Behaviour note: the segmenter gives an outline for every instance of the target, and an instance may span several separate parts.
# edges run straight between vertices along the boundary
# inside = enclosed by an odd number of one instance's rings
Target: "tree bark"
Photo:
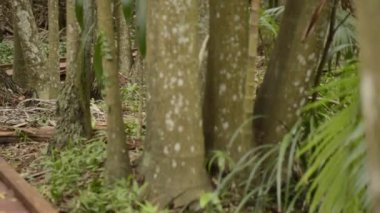
[[[198,44],[199,35],[198,26],[200,14],[199,9],[199,1],[178,1],[157,0],[148,2],[147,45],[147,70],[148,94],[146,146],[142,164],[142,172],[150,190],[149,200],[164,207],[170,203],[175,207],[184,205],[199,198],[200,194],[211,189],[205,167],[205,159],[204,140],[202,132],[200,77],[199,52]]]
[[[242,155],[252,147],[252,141],[242,139],[241,128],[246,121],[243,108],[244,102],[244,85],[247,72],[248,54],[248,49],[249,9],[248,1],[244,0],[225,1],[219,0],[210,0],[210,34],[208,60],[208,72],[206,78],[206,89],[204,109],[205,136],[208,152],[215,150],[222,150],[227,152],[235,161],[239,160]],[[239,135],[234,141],[233,136],[236,132]]]
[[[90,101],[90,95],[93,83],[95,79],[95,75],[92,62],[93,48],[94,34],[96,25],[95,12],[96,6],[95,1],[91,0],[83,1],[84,12],[83,23],[84,21],[83,32],[81,38],[82,42],[84,43],[83,48],[84,53],[82,58],[83,62],[83,71],[84,75],[83,78],[85,81],[81,84],[85,89],[86,97],[88,97],[87,103],[91,102]]]
[[[248,64],[246,76],[245,80],[244,103],[244,109],[245,117],[249,123],[243,127],[242,133],[244,141],[250,141],[254,142],[253,126],[253,122],[254,116],[253,118],[254,101],[256,94],[256,85],[255,80],[256,72],[257,50],[259,27],[258,29],[259,18],[260,0],[251,0],[250,25],[249,36],[248,59]]]
[[[121,0],[115,0],[114,6],[114,10],[116,26],[117,53],[118,59],[118,70],[123,74],[129,77],[133,82],[139,76],[133,76],[132,74],[132,70],[131,70],[133,62],[132,57],[132,51],[131,42],[130,29],[131,27],[126,21],[123,14],[123,9],[121,4]]]
[[[111,5],[112,1],[96,0],[97,8],[99,33],[103,36],[104,46],[107,46],[103,50],[103,60],[102,58],[103,69],[105,73],[105,99],[107,110],[107,137],[108,141],[107,148],[106,173],[110,181],[125,178],[131,173],[131,170],[129,162],[128,149],[124,129],[124,124],[122,118],[121,103],[120,86],[118,77],[117,62],[118,62],[114,38],[114,27],[112,17]]]
[[[86,72],[84,68],[84,48],[80,48],[79,29],[75,16],[75,0],[67,0],[67,64],[66,70],[67,74],[67,77],[62,90],[58,96],[57,105],[57,132],[54,139],[51,143],[51,147],[60,148],[66,145],[70,141],[75,141],[83,137],[88,139],[92,134],[91,122],[90,105],[90,98],[88,74]],[[81,37],[85,37],[85,33],[84,35]]]
[[[366,130],[366,138],[368,150],[368,165],[370,184],[369,190],[371,194],[372,202],[372,212],[380,213],[380,145],[379,141],[380,135],[380,99],[376,92],[380,90],[380,65],[378,55],[380,48],[380,29],[372,24],[380,22],[380,1],[373,0],[371,1],[356,1],[356,6],[358,13],[358,20],[359,42],[361,46],[360,58],[361,60],[361,91],[362,109],[364,117]]]
[[[0,4],[0,42],[2,42],[4,38],[5,31],[6,19],[5,9],[6,5],[9,2],[6,0],[5,1],[1,1]]]
[[[17,28],[16,25],[16,16],[14,12],[12,16],[13,28],[13,48],[14,46],[13,53],[13,77],[14,81],[24,89],[29,89],[27,88],[28,80],[28,75],[26,75],[27,71],[26,70],[26,66],[21,46]]]
[[[60,41],[59,34],[59,0],[48,0],[48,8],[49,16],[48,14],[49,32],[48,36],[49,46],[49,52],[47,64],[48,70],[49,71],[48,76],[48,85],[47,83],[48,91],[48,97],[51,99],[56,98],[58,94],[60,85],[60,79],[59,72],[60,68],[59,61],[59,39]]]
[[[202,107],[204,104],[205,90],[206,76],[207,72],[208,56],[208,48],[210,24],[210,14],[209,1],[199,0],[200,7],[200,11],[199,32],[199,38],[198,43],[200,51],[199,52],[200,67],[201,97],[201,101]]]
[[[70,76],[70,73],[74,73],[76,69],[76,53],[80,44],[80,31],[79,26],[76,19],[75,8],[75,0],[66,0],[66,50],[67,48],[66,55],[66,74]]]
[[[19,83],[24,89],[29,90],[33,90],[42,98],[47,98],[47,91],[44,83],[47,79],[47,70],[45,66],[46,57],[42,50],[42,44],[39,38],[38,31],[32,11],[31,4],[29,0],[14,0],[16,1],[11,1],[14,13],[15,23],[15,28],[17,31],[17,39],[15,43],[19,42],[22,52],[23,57],[25,64],[28,68],[28,72],[22,72],[27,70],[23,69],[19,69],[20,72],[15,72],[14,75],[15,82]]]
[[[317,17],[311,17],[317,8],[321,1],[317,0],[310,1],[298,0],[287,1],[277,41],[262,85],[259,91],[255,106],[254,115],[260,117],[254,120],[256,139],[257,143],[264,144],[277,143],[281,141],[283,137],[293,126],[301,114],[301,109],[307,101],[307,93],[312,84],[321,53],[328,24],[328,20],[332,3],[329,1]],[[314,24],[314,30],[311,30],[309,34],[306,33],[310,24]],[[314,18],[318,18],[316,23],[312,23]]]

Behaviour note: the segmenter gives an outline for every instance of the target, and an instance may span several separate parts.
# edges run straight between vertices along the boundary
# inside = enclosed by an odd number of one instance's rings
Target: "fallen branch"
[[[0,126],[0,144],[12,143],[17,142],[24,139],[29,139],[34,141],[38,141],[42,142],[47,141],[54,136],[55,129],[53,127],[33,128],[26,128],[6,127],[2,126],[1,128]]]
[[[18,142],[24,140],[30,140],[40,142],[46,142],[48,141],[54,136],[55,132],[55,128],[53,127],[30,128],[20,128],[9,126],[0,126],[0,144],[5,144]],[[107,127],[103,124],[97,124],[94,130],[96,131],[103,130]]]

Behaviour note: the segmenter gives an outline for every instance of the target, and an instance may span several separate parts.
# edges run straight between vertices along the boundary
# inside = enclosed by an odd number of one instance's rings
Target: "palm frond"
[[[298,191],[306,191],[307,195],[306,198],[309,203],[309,212],[362,212],[368,210],[368,205],[366,193],[368,178],[365,169],[365,163],[366,149],[364,141],[364,129],[361,123],[359,95],[359,79],[352,64],[344,68],[349,73],[344,77],[335,79],[330,83],[323,86],[319,89],[326,89],[324,96],[327,99],[335,99],[345,97],[344,104],[340,103],[335,109],[338,111],[332,116],[328,116],[322,120],[318,126],[311,131],[305,143],[298,152],[298,156],[307,159],[307,169],[298,185]],[[309,106],[309,110],[315,108],[332,110],[327,108],[322,108],[327,102],[322,102],[317,105]],[[333,92],[330,88],[336,88]]]

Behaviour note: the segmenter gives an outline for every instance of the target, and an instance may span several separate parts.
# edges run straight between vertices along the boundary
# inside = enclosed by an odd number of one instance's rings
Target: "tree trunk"
[[[115,0],[114,6],[114,10],[116,26],[117,53],[118,59],[118,71],[127,76],[131,79],[135,79],[139,77],[137,76],[132,76],[131,68],[133,63],[132,58],[132,53],[130,33],[130,27],[127,23],[124,17],[123,13],[123,9],[121,4],[121,0]]]
[[[114,27],[112,18],[111,3],[112,1],[97,0],[97,9],[99,33],[103,34],[105,48],[102,50],[104,55],[102,60],[103,68],[105,75],[105,100],[107,107],[107,137],[108,139],[107,150],[106,173],[110,181],[122,178],[126,178],[131,172],[129,161],[128,152],[122,117],[120,87],[118,76],[117,63],[118,62],[114,38]]]
[[[220,150],[227,151],[233,160],[237,161],[247,151],[251,148],[252,141],[248,140],[243,140],[241,133],[241,127],[246,121],[243,109],[244,101],[244,86],[247,68],[248,56],[248,50],[249,8],[248,1],[244,0],[225,1],[217,0],[210,0],[210,35],[208,59],[208,72],[206,78],[206,88],[204,112],[205,132],[206,143],[208,152],[214,150]],[[233,141],[233,135],[237,133],[237,138]]]
[[[42,98],[47,98],[47,91],[45,87],[44,83],[47,79],[47,74],[45,65],[46,57],[42,50],[42,44],[39,38],[38,32],[34,17],[32,11],[31,4],[29,0],[16,0],[12,1],[12,5],[14,13],[15,23],[15,28],[17,31],[17,39],[15,43],[19,42],[22,52],[23,57],[26,67],[28,67],[28,70],[23,69],[19,69],[20,72],[15,72],[14,75],[15,82],[19,83],[24,89],[28,90],[32,90],[36,91],[38,95]],[[21,72],[24,70],[25,72]]]
[[[199,1],[178,1],[157,0],[148,2],[147,45],[147,65],[148,97],[146,146],[142,164],[142,172],[150,190],[149,200],[163,207],[170,203],[175,207],[184,205],[199,198],[202,192],[211,190],[205,167],[204,139],[202,133],[200,77],[199,52],[198,44],[199,35],[198,26],[200,14],[199,9]]]
[[[79,45],[80,47],[80,33],[79,26],[76,19],[75,6],[75,0],[66,0],[66,33],[66,74],[70,76],[70,73],[74,73],[76,69],[76,53],[78,50]]]
[[[256,66],[258,35],[259,11],[260,7],[260,0],[251,0],[250,25],[249,38],[248,57],[249,59],[245,81],[244,102],[244,110],[246,119],[251,119],[248,124],[243,127],[243,141],[254,141],[253,134],[253,117],[254,101],[256,94],[256,85],[255,80],[256,70]]]
[[[201,103],[202,107],[204,105],[205,89],[205,84],[207,71],[208,57],[208,50],[209,34],[210,26],[209,28],[210,14],[209,1],[201,0],[199,0],[200,7],[200,11],[199,32],[199,38],[198,43],[200,51],[199,53],[200,67],[201,97]]]
[[[47,83],[48,91],[48,97],[52,99],[57,97],[59,90],[60,84],[59,71],[60,67],[59,62],[59,6],[59,0],[48,0],[48,8],[49,16],[48,14],[49,30],[48,38],[49,44],[49,52],[47,64],[48,70],[49,71],[48,78],[48,85]]]
[[[256,101],[254,115],[259,117],[254,122],[256,138],[256,142],[263,144],[277,143],[281,141],[283,137],[293,126],[299,117],[302,109],[307,100],[307,93],[311,86],[313,81],[323,45],[325,36],[327,29],[329,16],[332,2],[328,2],[324,7],[322,12],[318,17],[317,23],[312,23],[315,17],[311,17],[317,7],[322,2],[318,0],[309,1],[299,0],[287,1],[287,2],[278,37],[271,59]],[[315,25],[308,35],[306,33],[311,24]]]
[[[88,98],[87,103],[91,102],[90,101],[90,95],[91,91],[95,78],[95,73],[93,69],[92,63],[93,47],[94,34],[96,25],[95,12],[96,6],[94,1],[90,0],[91,1],[83,1],[84,12],[83,23],[84,21],[83,31],[81,39],[84,44],[83,46],[84,50],[84,54],[82,59],[83,61],[83,71],[84,75],[83,78],[85,81],[81,85],[85,88],[86,96]]]
[[[21,46],[17,28],[16,25],[16,16],[14,12],[13,14],[13,42],[13,48],[14,46],[13,53],[13,78],[16,83],[22,87],[22,88],[27,90],[28,79],[28,75],[26,75],[27,71],[22,49]]]
[[[370,185],[369,190],[371,193],[373,212],[380,212],[380,160],[380,145],[379,141],[380,135],[380,97],[376,94],[380,89],[380,62],[378,56],[380,48],[380,29],[372,24],[380,22],[380,1],[376,0],[370,1],[356,1],[356,6],[358,13],[359,22],[358,23],[359,39],[361,47],[360,57],[361,59],[361,92],[362,106],[366,129],[366,140],[368,144],[368,166],[370,181]]]
[[[5,22],[6,18],[5,9],[7,2],[8,4],[7,0],[5,0],[0,2],[0,42],[2,42],[4,38],[5,30],[6,20]]]
[[[66,66],[67,73],[67,77],[63,88],[58,97],[57,106],[57,132],[51,146],[58,148],[65,146],[70,141],[75,141],[83,137],[87,138],[91,137],[92,133],[91,122],[89,84],[88,75],[84,68],[84,48],[80,48],[79,29],[75,16],[75,0],[67,0],[67,68]],[[85,33],[82,37],[85,37]]]

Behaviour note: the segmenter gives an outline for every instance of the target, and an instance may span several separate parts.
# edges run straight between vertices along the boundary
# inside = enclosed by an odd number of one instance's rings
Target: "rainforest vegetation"
[[[380,30],[376,23],[380,23],[380,1],[376,0],[185,0],[1,0],[0,5],[0,157],[6,160],[51,203],[62,212],[324,212],[380,212],[380,97],[375,94],[380,88]]]

